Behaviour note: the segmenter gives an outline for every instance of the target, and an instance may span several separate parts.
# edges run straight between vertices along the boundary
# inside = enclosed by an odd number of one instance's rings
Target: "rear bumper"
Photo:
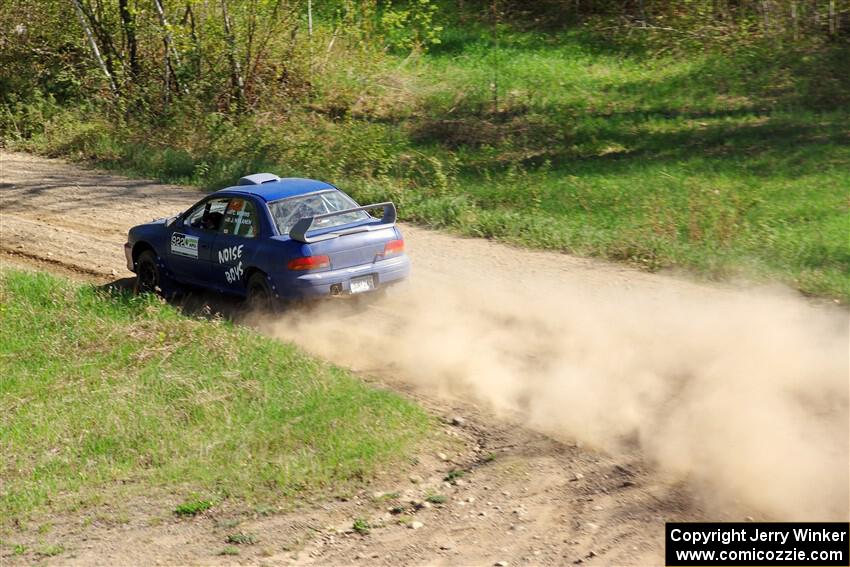
[[[135,267],[132,256],[132,248],[129,242],[124,244],[124,251],[128,270],[135,273]]]
[[[372,275],[376,290],[399,282],[408,277],[410,270],[410,261],[406,254],[398,257],[367,264],[335,270],[298,275],[290,281],[280,282],[285,285],[276,285],[276,291],[281,297],[302,299],[311,298],[317,298],[334,295],[346,295],[350,293],[350,283],[352,279]]]

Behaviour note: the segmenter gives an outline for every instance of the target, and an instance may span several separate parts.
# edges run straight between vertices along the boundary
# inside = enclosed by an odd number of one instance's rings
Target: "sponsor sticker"
[[[194,236],[174,232],[172,235],[171,240],[171,252],[174,254],[194,258],[198,258],[198,244],[199,238]]]

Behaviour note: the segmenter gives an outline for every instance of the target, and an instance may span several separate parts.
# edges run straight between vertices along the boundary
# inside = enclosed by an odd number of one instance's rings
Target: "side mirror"
[[[166,219],[165,224],[166,227],[172,227],[170,226],[177,224],[179,227],[179,225],[178,221],[180,217],[179,216],[176,216]]]

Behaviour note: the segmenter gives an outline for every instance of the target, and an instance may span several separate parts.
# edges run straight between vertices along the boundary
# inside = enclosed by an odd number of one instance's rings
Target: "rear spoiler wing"
[[[384,202],[354,208],[301,218],[292,228],[288,235],[294,240],[306,243],[311,243],[336,238],[344,235],[388,228],[395,225],[397,216],[396,206],[391,202]],[[307,236],[315,221],[345,214],[379,208],[383,208],[383,216],[378,224],[366,224],[348,228],[344,228],[327,233],[314,236]]]

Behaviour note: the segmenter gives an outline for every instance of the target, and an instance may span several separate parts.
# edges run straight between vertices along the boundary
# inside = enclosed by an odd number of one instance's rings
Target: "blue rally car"
[[[391,202],[362,206],[332,185],[316,180],[293,178],[282,179],[272,174],[260,173],[241,178],[236,186],[226,188],[209,195],[180,215],[132,227],[125,248],[128,269],[137,274],[137,288],[140,292],[171,291],[176,283],[197,286],[245,297],[253,307],[272,308],[276,299],[295,300],[375,292],[406,278],[410,268],[401,233],[395,225],[396,209]],[[379,219],[366,211],[384,209]]]

